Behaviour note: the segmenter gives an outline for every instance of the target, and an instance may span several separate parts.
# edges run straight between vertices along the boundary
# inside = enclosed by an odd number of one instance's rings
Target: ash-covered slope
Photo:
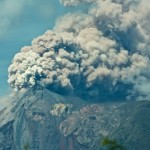
[[[104,136],[114,137],[123,144],[130,150],[150,150],[150,143],[148,142],[150,138],[150,124],[149,126],[150,118],[150,102],[147,101],[122,103],[105,103],[101,104],[97,103],[91,103],[83,101],[83,100],[71,97],[63,97],[52,92],[39,86],[30,89],[17,100],[17,102],[10,111],[3,110],[0,114],[0,150],[23,150],[24,146],[29,147],[30,150],[96,150],[98,149],[100,141]]]

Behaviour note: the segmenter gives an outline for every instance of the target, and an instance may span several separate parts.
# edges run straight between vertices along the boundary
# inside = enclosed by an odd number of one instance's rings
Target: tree
[[[29,145],[27,144],[25,145],[24,146],[24,150],[29,150]]]
[[[109,150],[125,150],[125,148],[115,140],[110,139],[107,137],[106,137],[102,140],[101,145],[103,147],[105,147]]]

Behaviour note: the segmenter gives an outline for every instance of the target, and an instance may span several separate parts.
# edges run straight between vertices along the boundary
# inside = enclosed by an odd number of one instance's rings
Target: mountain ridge
[[[31,150],[77,150],[97,150],[99,146],[99,142],[103,137],[108,136],[116,139],[126,146],[130,150],[134,150],[135,148],[138,150],[149,150],[150,146],[148,140],[150,137],[150,127],[148,122],[150,121],[149,115],[150,101],[133,102],[101,103],[87,102],[78,98],[65,97],[50,91],[46,89],[41,86],[38,86],[30,89],[17,99],[15,105],[10,107],[11,111],[7,109],[3,111],[0,120],[0,149],[4,150],[8,149],[13,150],[18,150],[23,149],[23,145],[29,145]],[[144,139],[140,141],[139,136]]]

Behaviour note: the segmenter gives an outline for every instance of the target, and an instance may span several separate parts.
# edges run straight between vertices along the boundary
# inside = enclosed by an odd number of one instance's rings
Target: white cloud
[[[1,9],[0,18],[0,36],[3,36],[7,30],[9,26],[10,27],[13,23],[16,23],[14,22],[18,20],[17,19],[22,12],[25,7],[30,3],[30,0],[2,0],[4,1],[0,1],[0,11]]]
[[[44,16],[45,17],[50,16],[54,11],[51,1],[44,0],[35,0],[37,1],[31,0],[4,0],[0,1],[0,37],[4,37],[2,36],[9,33],[8,31],[13,27],[17,25],[20,19],[23,19],[22,16],[23,13],[28,13],[28,8],[31,7],[33,11],[32,13],[35,11],[37,11],[34,13],[38,13]],[[30,15],[32,16],[32,14]]]

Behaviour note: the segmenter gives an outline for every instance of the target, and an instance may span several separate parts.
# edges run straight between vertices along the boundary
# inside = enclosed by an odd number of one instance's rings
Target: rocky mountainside
[[[150,103],[149,101],[131,102],[95,103],[91,102],[87,102],[77,98],[71,97],[64,97],[50,91],[39,86],[30,89],[16,100],[10,107],[3,109],[0,113],[0,150],[22,150],[27,147],[31,150],[95,150],[102,149],[99,144],[103,137],[108,136],[117,140],[124,145],[125,145],[128,150],[149,150],[150,148]]]

